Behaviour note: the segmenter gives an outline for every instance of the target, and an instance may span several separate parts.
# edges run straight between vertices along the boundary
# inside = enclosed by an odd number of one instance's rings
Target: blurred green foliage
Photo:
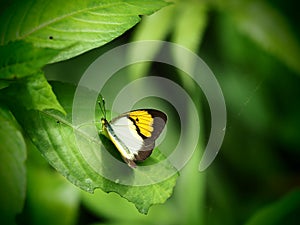
[[[300,95],[300,70],[299,31],[297,27],[298,15],[292,2],[274,1],[190,1],[176,1],[174,5],[165,8],[151,16],[143,18],[142,22],[131,31],[104,47],[108,49],[131,40],[166,40],[178,43],[198,53],[214,72],[221,86],[225,97],[228,115],[228,123],[226,135],[221,151],[211,166],[203,174],[197,171],[200,155],[195,157],[181,174],[172,197],[165,205],[153,206],[147,216],[138,215],[126,201],[113,194],[95,193],[103,204],[93,203],[94,197],[85,194],[83,204],[98,218],[103,218],[98,224],[130,224],[134,223],[153,224],[229,224],[283,224],[285,220],[290,224],[298,224],[297,212],[300,206],[298,189],[300,182],[299,178],[300,172],[300,133],[298,128],[300,124],[300,104],[298,99]],[[89,63],[105,50],[101,48],[68,62],[47,67],[46,71],[50,79],[60,79],[75,84]],[[209,129],[209,110],[200,90],[179,75],[171,78],[187,87],[189,91],[203,100],[202,109],[203,123],[206,130],[199,146],[204,145]],[[150,69],[149,64],[139,69],[144,72]],[[140,54],[156,54],[150,51]],[[75,67],[76,63],[81,63],[79,67]],[[73,76],[63,76],[68,73]],[[153,68],[158,71],[164,69]]]
[[[185,46],[200,55],[214,72],[224,93],[228,115],[227,130],[222,149],[213,163],[206,171],[199,173],[198,166],[202,151],[197,151],[190,162],[181,172],[172,197],[164,205],[156,205],[151,208],[148,215],[141,215],[131,203],[113,193],[107,194],[99,190],[93,195],[81,191],[69,183],[46,164],[33,147],[28,149],[27,194],[23,211],[18,217],[18,224],[59,224],[63,225],[80,224],[178,224],[229,225],[242,224],[253,225],[298,224],[300,207],[300,131],[300,88],[300,47],[298,26],[300,19],[296,6],[290,1],[215,0],[211,1],[189,0],[180,0],[149,17],[144,17],[141,23],[117,39],[105,46],[69,60],[46,66],[44,70],[49,80],[57,80],[76,84],[87,67],[96,58],[107,50],[132,40],[156,39],[172,41]],[[209,131],[209,110],[198,87],[179,73],[171,78],[183,86],[194,96],[194,100],[201,100],[200,111],[205,131],[199,144],[199,150],[205,145]],[[151,69],[168,73],[164,67],[148,65],[139,69],[146,72]],[[141,54],[155,54],[143,51]]]

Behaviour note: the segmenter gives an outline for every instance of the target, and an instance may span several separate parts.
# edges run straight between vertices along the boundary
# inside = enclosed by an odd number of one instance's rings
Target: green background
[[[143,16],[141,22],[117,38],[105,45],[68,60],[47,65],[43,69],[47,79],[76,85],[86,69],[95,59],[108,50],[131,41],[152,39],[171,41],[185,46],[198,54],[208,65],[214,73],[223,91],[227,109],[227,126],[225,138],[221,150],[210,167],[202,172],[198,172],[198,164],[210,130],[210,115],[209,108],[200,88],[178,71],[163,65],[157,64],[141,66],[138,70],[146,75],[154,71],[180,84],[193,98],[199,108],[201,119],[202,131],[198,148],[192,159],[185,168],[181,171],[171,197],[163,204],[152,206],[147,215],[140,214],[133,204],[114,193],[105,193],[97,188],[95,194],[87,193],[72,184],[49,165],[30,142],[19,138],[12,142],[20,149],[27,145],[26,176],[26,189],[20,198],[24,199],[24,207],[16,203],[20,209],[17,218],[17,224],[55,224],[59,225],[84,224],[173,224],[233,225],[238,224],[253,225],[298,224],[300,208],[300,115],[300,59],[299,24],[300,20],[296,5],[291,1],[232,1],[216,1],[177,0],[174,4],[167,6],[150,16]],[[19,125],[13,124],[5,125],[3,121],[0,133],[4,138],[0,140],[4,143],[7,130],[18,135]],[[1,162],[2,177],[8,175],[4,172],[10,165],[5,163],[10,156],[2,153]],[[177,127],[168,130],[168,135],[178,135]],[[12,175],[2,181],[14,183],[16,178]],[[1,113],[1,119],[11,118],[11,114]],[[114,82],[124,79],[120,75]],[[24,161],[26,156],[22,155],[20,159]],[[133,73],[131,80],[136,78]]]

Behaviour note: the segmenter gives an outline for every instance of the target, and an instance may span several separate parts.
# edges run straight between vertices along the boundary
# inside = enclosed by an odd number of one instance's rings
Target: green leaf
[[[178,14],[177,19],[174,26],[174,31],[172,37],[172,42],[176,43],[186,48],[187,48],[193,52],[197,52],[202,40],[207,23],[207,4],[203,2],[195,2],[192,0],[188,4],[181,2],[177,6],[179,10]],[[176,48],[174,48],[172,54],[179,69],[182,66],[187,66],[192,70],[195,66],[195,62],[183,59],[180,51],[178,52]],[[191,80],[185,78],[185,74],[181,72],[181,76],[183,84],[186,88],[191,90],[195,88],[195,86]]]
[[[42,167],[28,166],[28,188],[27,205],[29,209],[28,212],[27,217],[30,217],[30,225],[38,225],[42,224],[47,225],[59,224],[60,225],[69,225],[76,224],[77,214],[79,208],[80,198],[79,191],[77,188],[67,181],[55,171],[48,167]],[[42,158],[39,160],[43,160]]]
[[[300,58],[300,45],[287,22],[282,15],[265,2],[259,1],[243,1],[233,4],[232,2],[228,4],[226,9],[236,25],[241,31],[267,51],[274,55],[285,63],[289,67],[300,73],[300,66],[299,62]]]
[[[199,164],[203,150],[203,147],[198,148],[197,148],[187,165],[183,169],[180,173],[181,176],[178,180],[174,194],[175,200],[178,205],[176,210],[180,212],[180,216],[175,220],[180,224],[184,225],[195,224],[208,224],[205,220],[205,207],[206,203],[207,177],[207,172],[198,172]],[[203,146],[203,144],[198,143]]]
[[[178,221],[176,215],[176,203],[173,198],[169,200],[166,204],[162,205],[157,205],[153,206],[147,215],[142,214],[138,212],[134,206],[129,202],[115,193],[105,193],[97,189],[93,195],[86,192],[82,193],[82,199],[84,206],[101,218],[104,214],[106,218],[109,218],[109,224],[153,224],[153,220],[157,224],[176,224]],[[179,212],[177,216],[180,216]],[[101,202],[101,204],[98,203]]]
[[[26,169],[25,165],[26,153],[26,145],[24,141],[23,137],[13,116],[8,109],[0,105],[0,156],[1,160],[0,167],[0,178],[1,182],[0,189],[0,218],[1,224],[15,224],[15,218],[16,214],[21,212],[24,203],[26,186]]]
[[[65,113],[64,109],[61,106],[52,90],[52,89],[42,72],[38,72],[40,73],[35,74],[19,81],[13,84],[6,90],[5,89],[4,95],[6,94],[8,98],[4,100],[6,100],[9,104],[14,106],[12,107],[18,107],[14,104],[20,104],[28,110],[32,109],[41,111],[47,109],[55,109],[63,113]]]
[[[67,112],[67,117],[53,110],[42,111],[36,110],[26,110],[23,108],[19,108],[14,111],[20,120],[24,128],[33,142],[52,166],[73,183],[77,186],[86,191],[91,192],[96,188],[100,188],[106,192],[115,192],[135,204],[136,208],[142,213],[147,213],[150,206],[155,204],[163,203],[170,197],[178,175],[175,169],[170,164],[166,163],[159,167],[160,170],[149,169],[149,171],[135,169],[133,170],[123,163],[122,171],[119,167],[113,167],[112,161],[105,157],[106,150],[101,143],[96,132],[96,137],[88,134],[78,127],[72,126],[72,107],[74,88],[65,84],[56,84],[54,90],[60,101]],[[152,182],[158,179],[165,173],[172,173],[173,175],[165,180],[148,185],[142,186],[136,186],[130,185],[140,182]],[[163,157],[156,148],[151,159],[155,161],[160,161]],[[114,175],[121,179],[112,180],[102,174]],[[89,93],[87,90],[87,95],[83,98],[89,102]],[[121,184],[122,179],[132,183]],[[113,145],[110,141],[104,145]],[[95,124],[89,126],[95,129]],[[86,109],[82,108],[83,114]],[[26,120],[21,119],[26,116]]]
[[[172,40],[176,43],[181,45],[187,48],[192,51],[196,52],[201,43],[207,23],[207,4],[203,2],[197,2],[190,0],[190,2],[181,2],[177,5],[178,9],[177,18],[175,22],[174,28],[174,32],[172,36]]]
[[[275,225],[286,224],[295,225],[299,223],[300,198],[300,190],[295,190],[284,197],[278,201],[267,206],[263,208],[254,214],[253,217],[244,225]]]
[[[174,18],[174,11],[175,7],[176,6],[172,5],[163,9],[148,17],[144,18],[138,26],[133,36],[133,41],[146,40],[160,40],[165,39],[168,34],[168,33],[172,27],[172,23]]]
[[[148,17],[144,18],[138,26],[133,35],[132,41],[153,40],[164,40],[170,32],[173,27],[174,18],[175,12],[175,5],[171,5],[167,7]],[[131,77],[135,77],[140,76],[143,74],[147,74],[147,70],[149,69],[150,65],[149,63],[140,63],[142,64],[137,64],[133,67],[130,68]],[[156,48],[147,48],[144,46],[142,54],[146,55],[149,58],[153,57],[154,58],[157,53],[160,49],[161,45],[157,45]],[[131,46],[129,54],[132,56],[141,54],[141,49],[132,47]]]
[[[169,4],[161,0],[106,0],[100,1],[96,0],[78,1],[42,0],[37,1],[33,0],[17,2],[4,12],[0,18],[1,27],[0,28],[0,44],[4,45],[11,41],[18,40],[24,40],[30,42],[37,47],[59,49],[73,46],[62,52],[52,61],[61,61],[75,56],[94,48],[98,47],[107,43],[120,35],[140,21],[140,15],[148,15]]]
[[[43,66],[50,62],[53,57],[57,55],[60,51],[56,49],[44,48],[34,47],[31,43],[27,43],[23,41],[14,41],[0,47],[1,56],[0,61],[0,79],[7,79],[12,80],[34,74]]]

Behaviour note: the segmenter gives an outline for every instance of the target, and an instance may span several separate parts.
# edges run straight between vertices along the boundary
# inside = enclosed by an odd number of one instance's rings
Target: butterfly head
[[[101,120],[102,127],[103,125],[105,127],[108,123],[109,122],[105,119],[107,118],[102,117]]]

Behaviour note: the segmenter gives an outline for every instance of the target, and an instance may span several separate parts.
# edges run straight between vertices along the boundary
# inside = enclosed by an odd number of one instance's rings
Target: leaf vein
[[[64,19],[72,16],[78,14],[82,13],[87,11],[88,12],[92,10],[98,9],[96,10],[98,10],[102,8],[104,9],[105,8],[116,5],[119,5],[119,3],[112,3],[104,5],[99,6],[99,5],[92,7],[90,7],[68,13],[59,17],[53,18],[53,19],[41,24],[19,38],[25,38],[35,32],[50,25],[51,24],[53,24]]]

